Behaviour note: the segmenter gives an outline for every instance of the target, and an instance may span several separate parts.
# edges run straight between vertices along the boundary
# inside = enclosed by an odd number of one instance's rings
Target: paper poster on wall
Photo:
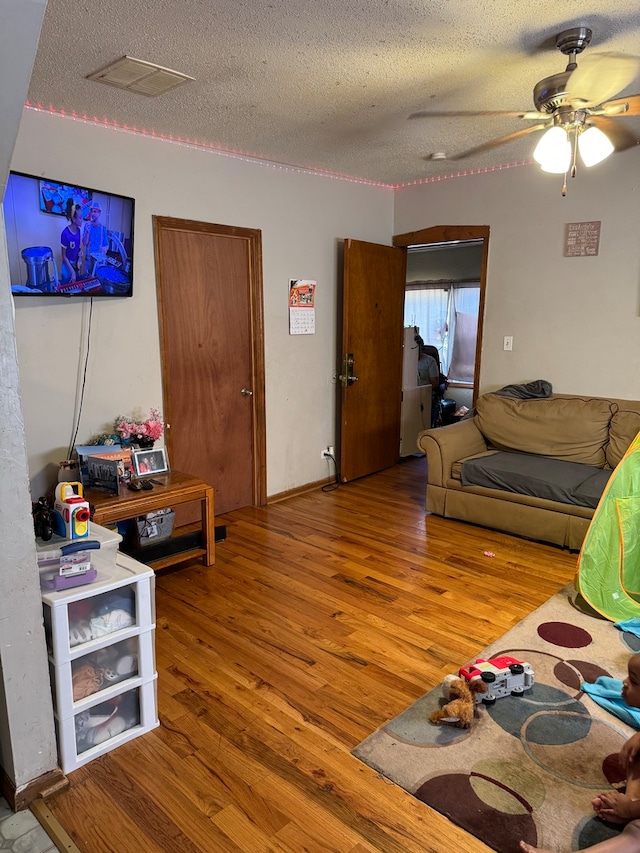
[[[565,235],[565,244],[564,257],[572,257],[597,256],[599,252],[599,246],[601,227],[601,221],[583,222],[567,223]]]
[[[316,280],[289,279],[289,322],[291,335],[306,335],[315,333],[315,296]]]

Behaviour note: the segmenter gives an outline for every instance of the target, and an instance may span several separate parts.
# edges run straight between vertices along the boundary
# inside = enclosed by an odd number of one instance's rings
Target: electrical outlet
[[[332,457],[334,457],[334,447],[329,445],[326,449],[321,452],[321,458],[324,459]]]
[[[511,336],[504,336],[503,345],[503,350],[506,351],[512,351],[513,349],[513,337]]]
[[[336,456],[335,455],[334,448],[333,446],[328,446],[327,450],[327,454],[332,457]]]

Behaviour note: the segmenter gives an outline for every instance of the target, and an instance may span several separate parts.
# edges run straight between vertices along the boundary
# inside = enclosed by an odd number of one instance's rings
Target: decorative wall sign
[[[597,256],[599,252],[599,245],[601,225],[601,221],[591,221],[587,222],[567,223],[566,228],[564,257],[572,257]]]
[[[315,333],[315,294],[316,282],[311,280],[299,280],[289,279],[289,322],[291,335],[306,335]]]

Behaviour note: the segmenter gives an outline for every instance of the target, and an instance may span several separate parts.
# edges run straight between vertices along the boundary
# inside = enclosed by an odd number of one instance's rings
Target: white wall
[[[15,170],[136,197],[134,297],[126,300],[94,301],[91,350],[83,412],[77,444],[108,428],[115,416],[162,404],[159,347],[152,234],[152,214],[262,229],[263,254],[267,425],[267,494],[272,495],[327,477],[328,470],[318,451],[335,443],[336,395],[332,377],[336,371],[338,253],[341,239],[350,237],[389,244],[393,230],[393,192],[387,189],[311,175],[293,170],[236,159],[25,109],[12,164]],[[16,297],[16,327],[32,490],[37,499],[57,472],[57,462],[65,458],[70,436],[89,303]],[[315,336],[289,336],[287,298],[289,277],[318,280]]]
[[[640,400],[640,150],[634,148],[590,169],[579,166],[576,179],[569,179],[568,196],[561,197],[562,176],[547,175],[531,165],[410,187],[396,192],[394,234],[436,225],[487,225],[491,227],[480,386],[480,391],[494,390],[506,384],[542,378],[550,381],[557,392],[612,396]],[[563,257],[566,222],[602,221],[599,256],[568,258]],[[503,352],[503,336],[513,335],[513,352]]]

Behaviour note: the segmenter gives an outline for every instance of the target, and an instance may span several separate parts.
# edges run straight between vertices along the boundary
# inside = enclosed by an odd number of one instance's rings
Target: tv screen
[[[15,296],[80,296],[127,297],[132,295],[134,211],[135,204],[133,198],[16,172],[10,172],[3,202],[11,288]]]

